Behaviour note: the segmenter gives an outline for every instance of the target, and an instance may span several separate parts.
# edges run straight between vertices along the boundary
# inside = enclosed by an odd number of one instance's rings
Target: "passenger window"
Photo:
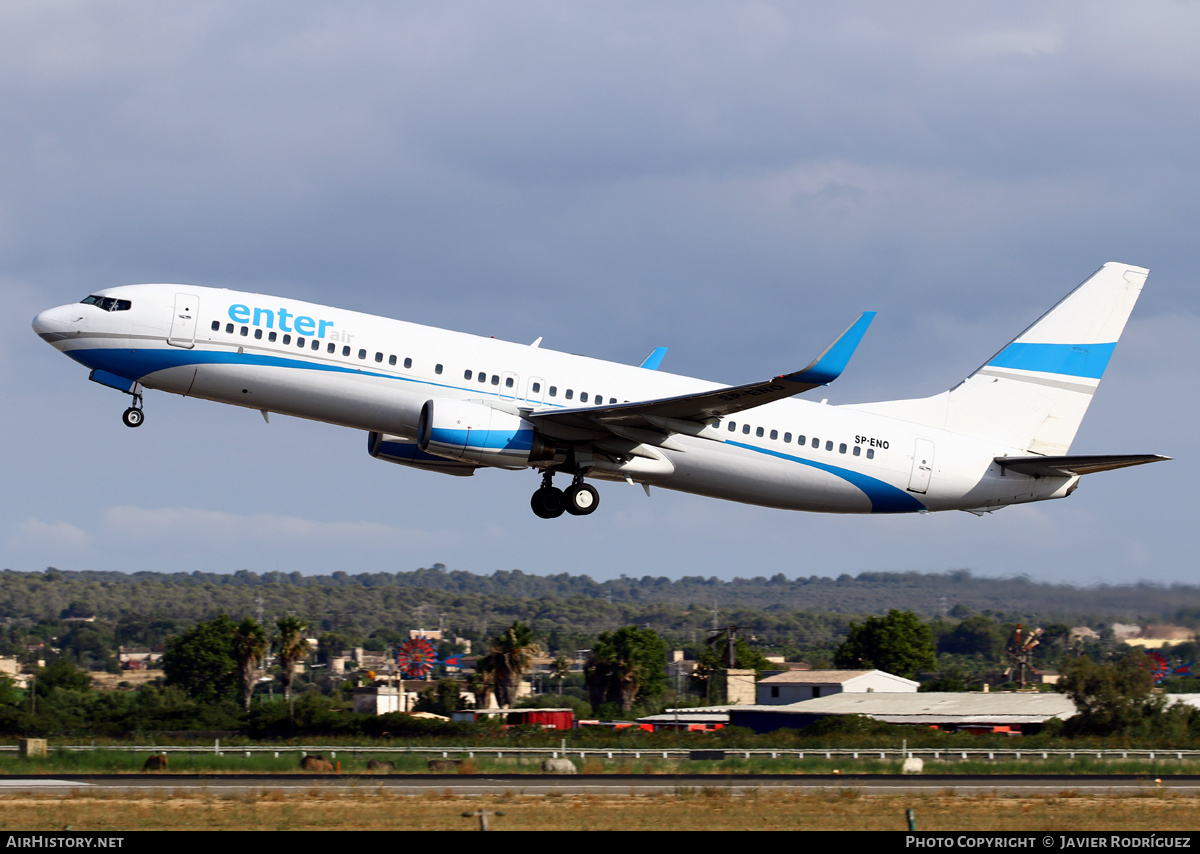
[[[389,355],[389,365],[394,366],[397,364],[397,357],[394,355]]]
[[[778,440],[778,431],[773,429],[770,432],[769,438],[773,440]]]
[[[212,331],[219,331],[220,327],[220,322],[214,319],[211,326]]]
[[[443,365],[438,363],[435,367],[435,374],[439,375],[442,374],[443,370]]]
[[[826,451],[832,451],[833,449],[833,443],[831,440],[827,440],[826,443],[825,447]]]
[[[302,349],[305,345],[305,337],[297,337],[297,346]]]
[[[365,359],[367,355],[367,351],[364,349],[359,349],[357,356],[360,360]]]
[[[874,448],[868,448],[866,455],[867,459],[874,459]]]
[[[572,389],[568,389],[565,394],[565,398],[569,400],[574,398],[573,397],[574,393]]]
[[[617,402],[616,398],[609,398],[609,404],[616,404]]]
[[[820,442],[819,438],[814,437],[811,441],[811,447],[815,449],[819,448]]]
[[[839,445],[839,454],[843,454],[847,453],[847,446],[844,442]]]
[[[311,344],[311,349],[314,351],[319,351],[320,347],[320,343],[319,339],[312,339]],[[331,343],[330,347],[332,352],[333,345]]]
[[[792,438],[792,434],[789,432],[785,432],[784,435],[784,440],[783,438],[784,443],[791,443]]]
[[[285,345],[291,345],[291,334],[285,334],[282,338],[282,343]]]
[[[273,331],[268,333],[268,342],[275,342],[277,339],[277,333]]]
[[[549,396],[554,397],[557,395],[557,387],[553,386],[549,386]]]
[[[587,392],[582,392],[580,395],[580,401],[584,403],[588,402],[589,396]]]
[[[376,352],[374,359],[376,363],[382,363],[383,359],[383,354],[380,352]]]
[[[478,381],[481,383],[486,383],[487,380],[487,376],[485,372],[479,372],[478,377]]]
[[[505,379],[505,386],[508,388],[513,388],[514,384],[514,380],[511,376]]]
[[[853,449],[853,455],[857,457],[861,455],[861,446],[856,445]]]
[[[473,373],[471,370],[466,370],[464,373],[464,379],[468,380],[472,379]]]
[[[234,331],[234,326],[232,323],[228,323],[225,330],[227,334],[232,334]]]
[[[403,366],[407,369],[412,367],[412,358],[405,358],[404,361]]]
[[[499,385],[499,379],[500,379],[499,375],[491,375],[491,383],[494,387]]]
[[[751,430],[751,425],[745,423],[743,426],[742,433],[748,435]]]
[[[243,337],[247,337],[249,333],[249,330],[247,326],[242,326],[240,329],[240,335]]]
[[[342,351],[342,356],[346,357],[350,356],[351,350],[349,346],[343,346]]]
[[[796,441],[798,445],[803,446],[806,444],[806,437],[802,434],[798,435]]]
[[[534,382],[532,385],[532,393],[539,393],[541,389],[540,383]]]
[[[254,337],[258,340],[261,340],[263,336],[263,330],[260,328],[256,328]]]
[[[756,429],[756,436],[760,438],[764,436],[764,428],[760,427],[759,427],[757,428]]]
[[[334,354],[336,350],[336,345],[333,343],[329,343],[327,346],[327,354]]]
[[[736,422],[731,420],[728,424],[728,428],[729,432],[736,432]]]

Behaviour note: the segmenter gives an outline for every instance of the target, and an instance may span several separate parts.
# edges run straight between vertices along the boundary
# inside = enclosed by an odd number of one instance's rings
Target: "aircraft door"
[[[511,400],[516,399],[519,395],[519,378],[517,374],[512,372],[506,372],[501,375],[500,399]]]
[[[194,342],[198,317],[198,297],[190,294],[176,294],[170,332],[167,340],[170,345],[189,349],[194,347]]]
[[[526,398],[529,403],[541,403],[544,401],[545,389],[545,382],[543,378],[539,377],[529,377]]]
[[[934,444],[931,440],[923,439],[916,439],[913,463],[908,491],[916,493],[924,494],[928,491],[934,462]]]

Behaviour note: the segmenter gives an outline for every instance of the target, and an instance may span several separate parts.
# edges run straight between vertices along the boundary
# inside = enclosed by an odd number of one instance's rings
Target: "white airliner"
[[[638,367],[614,363],[517,344],[266,295],[173,284],[148,284],[106,288],[77,303],[45,310],[32,323],[40,337],[91,370],[90,379],[133,396],[123,422],[133,428],[143,423],[143,389],[155,389],[276,413],[338,424],[368,432],[368,451],[374,458],[446,474],[471,475],[479,467],[540,470],[541,482],[530,503],[540,518],[589,514],[597,508],[600,494],[586,479],[636,483],[776,508],[839,513],[899,513],[959,509],[981,514],[1003,506],[1068,496],[1084,474],[1166,459],[1160,456],[1067,456],[1067,452],[1148,274],[1146,269],[1109,262],[955,388],[930,398],[835,406],[792,398],[839,377],[875,314],[866,312],[807,368],[760,382],[729,387],[656,370],[666,349],[658,348]],[[572,478],[566,491],[551,484],[557,472]]]

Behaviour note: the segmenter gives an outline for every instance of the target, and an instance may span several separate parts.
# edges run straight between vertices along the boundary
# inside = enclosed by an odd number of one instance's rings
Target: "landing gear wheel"
[[[144,422],[144,413],[140,408],[130,407],[122,414],[122,420],[125,425],[131,428],[141,426]]]
[[[599,492],[592,486],[585,483],[575,483],[565,491],[566,511],[573,515],[579,516],[588,515],[595,511],[599,503]]]
[[[533,495],[531,501],[531,508],[538,517],[547,519],[560,517],[567,508],[567,503],[563,491],[552,486],[539,488]]]

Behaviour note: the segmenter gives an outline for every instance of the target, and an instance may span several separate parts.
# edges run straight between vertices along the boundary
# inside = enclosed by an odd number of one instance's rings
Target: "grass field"
[[[900,760],[829,758],[810,755],[804,759],[730,756],[721,761],[694,761],[684,758],[663,759],[646,753],[640,758],[618,756],[608,759],[593,755],[583,759],[572,757],[579,772],[590,774],[762,774],[899,773]],[[975,775],[988,774],[1131,774],[1154,776],[1200,772],[1200,762],[1190,758],[1180,760],[1164,753],[1153,759],[1097,759],[1093,756],[1014,759],[1000,758],[995,760],[950,758],[925,762],[926,773]],[[152,751],[101,747],[93,751],[51,750],[46,759],[23,759],[14,754],[0,755],[0,774],[88,774],[139,773]],[[295,749],[249,754],[230,747],[221,756],[211,752],[169,754],[170,773],[299,773],[299,753]],[[366,774],[369,760],[380,759],[395,762],[395,774],[428,772],[430,755],[319,749],[338,764],[341,773]],[[543,756],[507,756],[500,759],[481,750],[472,758],[463,758],[460,773],[540,773]]]
[[[160,830],[479,830],[478,818],[463,818],[463,812],[489,811],[492,831],[577,830],[673,831],[678,830],[906,830],[905,810],[914,809],[918,830],[1066,831],[1071,830],[1195,830],[1200,798],[1177,796],[1165,791],[1126,797],[1081,797],[1069,793],[1035,797],[959,796],[951,790],[929,796],[864,796],[850,789],[820,794],[733,795],[718,786],[658,796],[528,796],[464,797],[440,795],[421,797],[401,796],[379,791],[340,796],[316,788],[299,796],[268,792],[242,796],[214,796],[165,792],[160,796],[124,796],[83,792],[49,796],[0,797],[0,829],[107,831]]]

